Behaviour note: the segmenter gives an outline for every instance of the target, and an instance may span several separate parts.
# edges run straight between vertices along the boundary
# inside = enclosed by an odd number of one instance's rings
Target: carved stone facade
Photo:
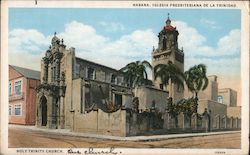
[[[61,40],[55,35],[51,40],[51,45],[45,53],[45,55],[42,59],[41,64],[41,85],[39,85],[37,89],[36,112],[37,119],[36,120],[36,124],[38,127],[55,129],[60,128],[74,129],[76,122],[75,118],[79,113],[79,115],[100,109],[108,114],[131,106],[132,100],[132,91],[124,81],[123,73],[115,69],[96,63],[80,58],[76,57],[74,48],[65,49],[67,48],[63,43],[63,39]]]
[[[65,82],[65,70],[62,70],[61,67],[65,63],[62,58],[64,57],[65,53],[65,46],[62,39],[61,41],[56,35],[52,38],[51,45],[44,55],[46,56],[42,58],[41,79],[41,85],[38,86],[37,91],[38,92],[37,97],[37,114],[36,125],[38,126],[52,128],[65,128],[65,120],[64,101],[66,85]]]

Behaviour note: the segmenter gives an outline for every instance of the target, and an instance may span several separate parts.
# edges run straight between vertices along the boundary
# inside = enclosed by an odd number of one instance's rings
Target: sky
[[[241,94],[240,89],[240,55],[241,49],[240,45],[241,25],[241,12],[237,9],[141,9],[127,9],[95,8],[68,9],[64,8],[59,9],[45,8],[9,8],[9,62],[10,64],[37,70],[40,70],[40,62],[50,44],[52,37],[56,31],[59,38],[63,38],[66,48],[75,47],[76,51],[76,56],[92,61],[106,65],[113,68],[119,69],[130,62],[138,60],[147,60],[151,63],[151,53],[154,45],[157,49],[158,39],[158,34],[162,29],[169,14],[172,24],[179,32],[179,48],[183,48],[185,55],[185,71],[195,64],[204,63],[207,67],[208,75],[218,75],[219,88],[227,88],[229,87],[238,91],[238,96]]]

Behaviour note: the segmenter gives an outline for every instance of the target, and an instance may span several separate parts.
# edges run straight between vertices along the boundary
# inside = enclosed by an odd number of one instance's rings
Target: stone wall
[[[236,117],[241,118],[241,106],[236,106],[238,107],[227,107],[227,116],[230,117]]]
[[[126,121],[127,125],[126,126],[128,135],[133,136],[137,135],[141,135],[151,133],[151,134],[162,130],[164,125],[164,120],[161,113],[157,112],[153,110],[149,111],[150,112],[145,111],[140,113],[132,111],[133,110],[127,110]]]
[[[212,128],[216,128],[216,121],[218,124],[218,120],[217,122],[216,117],[220,117],[220,118],[227,115],[227,106],[223,104],[210,100],[199,100],[198,103],[198,107],[197,111],[200,115],[201,114],[203,113],[205,108],[206,108],[209,113],[209,115],[213,116],[210,121],[210,125]]]
[[[73,103],[72,98],[73,100],[72,94],[76,93],[72,91],[75,90],[72,87],[73,80],[72,76],[73,72],[72,73],[73,62],[75,55],[74,49],[73,48],[69,51],[71,52],[66,53],[66,54],[62,61],[63,61],[62,65],[63,65],[66,72],[65,71],[66,83],[66,89],[64,101],[65,111],[64,109],[65,115],[65,128],[70,129],[72,125],[72,116],[71,112],[73,109]]]
[[[179,133],[194,132],[210,132],[214,130],[235,130],[241,128],[241,120],[237,118],[230,117],[225,117],[225,121],[223,121],[223,117],[216,123],[219,123],[217,127],[212,127],[210,122],[213,116],[207,115],[201,115],[195,114],[190,118],[181,112],[176,118],[172,116],[168,113],[160,113],[154,110],[147,112],[146,111],[139,113],[128,109],[124,110],[121,109],[117,111],[112,113],[108,113],[99,109],[88,112],[81,113],[77,109],[73,116],[74,125],[72,130],[76,132],[81,132],[88,133],[109,135],[122,136],[131,136],[161,134]]]
[[[152,108],[155,104],[155,108],[161,110],[159,111],[163,111],[165,110],[167,105],[167,101],[168,93],[165,91],[158,89],[150,87],[144,86],[138,87],[136,87],[134,91],[134,95],[139,98],[139,109],[144,110]]]
[[[193,114],[191,118],[190,118],[186,116],[181,113],[177,117],[177,122],[172,118],[164,120],[164,124],[166,124],[168,125],[167,129],[176,129],[180,131],[187,132],[191,131],[194,132],[206,132],[220,130],[231,130],[240,129],[241,127],[241,119],[236,117],[230,117],[224,116],[220,117],[220,115],[212,116],[214,115],[201,115]],[[176,125],[170,125],[174,123],[173,122],[178,124]]]
[[[125,85],[124,81],[123,80],[123,73],[117,70],[100,64],[96,63],[83,59],[76,57],[76,61],[74,69],[75,68],[77,68],[74,73],[74,78],[86,78],[87,80],[88,76],[87,73],[89,68],[93,69],[94,71],[94,78],[91,80],[95,80],[103,82],[111,83],[121,85]],[[115,80],[113,82],[111,79],[113,75],[115,78]]]
[[[197,111],[200,115],[201,114],[203,113],[205,108],[207,108],[208,112],[209,111],[211,110],[211,114],[214,116],[218,114],[221,116],[226,115],[227,115],[227,106],[223,104],[221,104],[217,102],[210,100],[199,100],[198,103],[198,107]]]
[[[108,113],[103,100],[110,101],[114,99],[110,98],[115,96],[111,94],[117,93],[115,92],[111,93],[111,89],[117,91],[124,92],[127,88],[120,86],[115,86],[111,87],[111,85],[107,83],[99,81],[91,80],[86,80],[80,78],[73,80],[72,91],[72,100],[73,106],[71,114],[72,118],[65,118],[70,119],[69,121],[73,123],[71,127],[72,131],[81,132],[103,134],[108,135],[125,136],[127,135],[126,130],[126,111],[121,109],[115,112]],[[122,94],[122,107],[132,103],[132,98],[131,94]],[[90,92],[91,96],[88,100],[86,97],[86,88]],[[102,88],[103,94],[101,92],[100,88]],[[90,106],[95,105],[94,108]],[[106,112],[102,111],[105,110]]]
[[[126,129],[126,110],[121,110],[121,109],[115,112],[111,113],[107,113],[99,109],[98,110],[89,112],[81,113],[77,111],[74,114],[73,121],[74,119],[74,124],[73,131],[78,132],[92,133],[108,135],[123,136],[127,136]]]

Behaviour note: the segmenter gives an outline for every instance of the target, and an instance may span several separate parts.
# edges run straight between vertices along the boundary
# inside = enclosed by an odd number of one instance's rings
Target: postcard
[[[59,0],[55,1],[37,0],[11,0],[1,2],[1,135],[1,154],[21,155],[38,154],[112,154],[238,154],[249,154],[249,1],[103,1]]]

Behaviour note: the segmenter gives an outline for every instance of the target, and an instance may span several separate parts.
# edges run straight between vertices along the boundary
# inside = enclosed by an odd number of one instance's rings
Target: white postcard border
[[[248,135],[249,137],[249,2],[245,1],[203,1],[197,1],[193,2],[187,1],[104,1],[59,1],[47,1],[37,0],[37,5],[35,5],[35,0],[33,1],[11,0],[13,1],[2,1],[1,4],[1,62],[1,133],[1,153],[7,154],[22,154],[20,153],[16,153],[17,148],[8,148],[8,90],[7,92],[8,84],[8,8],[13,7],[18,7],[23,8],[27,7],[32,8],[82,8],[80,7],[87,8],[137,8],[132,4],[141,4],[145,3],[152,4],[164,4],[169,3],[184,4],[199,4],[203,5],[208,4],[234,4],[238,5],[234,8],[209,7],[201,8],[204,9],[241,9],[241,74],[242,96],[242,123],[241,132],[242,130],[241,139],[241,149],[163,149],[159,148],[149,149],[125,149],[117,148],[115,149],[122,152],[122,154],[191,154],[220,154],[220,152],[225,152],[222,154],[247,154],[249,147]],[[197,7],[171,7],[171,9],[193,9],[197,9]],[[66,154],[68,149],[64,149],[58,148]],[[155,7],[155,9],[162,8],[166,8],[164,7]],[[51,150],[47,148],[38,148],[40,149]],[[153,8],[145,6],[146,7],[138,7],[141,8]],[[35,149],[33,148],[22,148],[25,149]],[[81,150],[84,152],[87,148]]]

